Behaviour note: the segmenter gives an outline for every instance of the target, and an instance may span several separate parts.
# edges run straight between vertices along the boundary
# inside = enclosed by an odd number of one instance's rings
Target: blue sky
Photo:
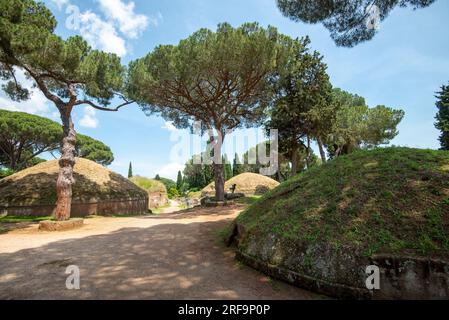
[[[58,20],[57,33],[63,37],[81,33],[94,47],[121,55],[124,64],[144,55],[159,44],[175,44],[203,26],[214,30],[218,23],[227,21],[236,26],[246,22],[258,21],[262,26],[273,25],[281,32],[294,37],[309,35],[312,41],[311,47],[323,54],[333,85],[365,97],[370,107],[381,104],[405,110],[406,116],[400,126],[400,134],[392,143],[396,145],[424,148],[438,148],[438,134],[433,125],[436,111],[434,95],[441,85],[449,82],[449,41],[447,37],[448,25],[449,1],[439,0],[427,9],[415,10],[396,8],[381,25],[378,35],[372,40],[353,48],[337,48],[329,36],[329,32],[320,25],[309,25],[293,22],[281,15],[274,0],[102,0],[45,0]],[[173,157],[173,149],[177,142],[172,139],[180,134],[158,116],[148,117],[134,105],[117,113],[95,112],[87,107],[79,107],[74,114],[77,131],[102,140],[112,148],[116,159],[110,168],[126,175],[129,162],[132,161],[135,174],[153,177],[156,173],[173,178],[189,156]],[[57,119],[56,108],[46,101],[39,93],[35,91],[31,101],[20,104],[12,102],[0,92],[0,108],[25,111]],[[77,19],[72,20],[78,9]]]

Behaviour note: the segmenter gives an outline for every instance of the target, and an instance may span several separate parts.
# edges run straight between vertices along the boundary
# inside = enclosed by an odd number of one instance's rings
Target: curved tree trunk
[[[12,156],[10,162],[9,168],[14,171],[16,171],[17,167],[17,162],[15,156]]]
[[[224,168],[223,160],[221,152],[222,145],[225,137],[225,135],[221,130],[217,130],[221,136],[215,138],[211,132],[210,137],[210,143],[213,148],[214,154],[213,161],[213,165],[215,188],[215,201],[225,201],[225,186],[224,188],[225,183]]]
[[[292,152],[292,157],[291,161],[292,165],[291,171],[291,175],[294,176],[298,173],[299,160],[298,157],[298,147],[293,147]]]
[[[72,106],[67,106],[59,108],[63,127],[63,137],[61,155],[59,162],[59,173],[56,187],[57,191],[57,199],[56,208],[54,214],[55,218],[59,221],[62,221],[70,219],[72,196],[72,184],[74,183],[73,170],[75,163],[75,154],[76,134],[71,116]]]
[[[307,147],[306,153],[307,151],[306,159],[306,163],[307,169],[310,169],[311,153],[311,145],[309,136],[307,136],[307,145],[306,149]]]
[[[214,170],[215,190],[215,197],[216,201],[224,201],[225,199],[225,193],[224,186],[225,182],[224,175],[224,166],[225,165],[221,164],[214,163]]]
[[[318,145],[321,158],[322,162],[325,163],[327,161],[326,156],[324,149],[323,144],[321,137],[318,137],[317,140]]]

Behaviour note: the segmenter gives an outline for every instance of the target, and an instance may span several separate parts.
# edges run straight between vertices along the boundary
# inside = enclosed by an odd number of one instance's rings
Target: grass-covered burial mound
[[[238,244],[239,257],[247,263],[276,277],[326,294],[364,298],[449,298],[449,152],[398,148],[388,148],[369,151],[362,151],[333,160],[322,166],[314,168],[288,181],[266,195],[240,215],[236,221],[235,238]],[[366,268],[370,265],[378,265],[381,271],[381,290],[369,291],[366,287]]]
[[[148,192],[149,200],[149,208],[152,209],[167,205],[169,202],[167,190],[166,186],[160,181],[139,176],[133,176],[130,180],[138,186]]]
[[[78,158],[74,170],[75,185],[73,185],[72,216],[82,216],[94,214],[104,215],[139,214],[148,212],[148,196],[146,192],[124,177],[90,160]],[[48,216],[52,214],[56,200],[56,183],[59,169],[58,160],[53,160],[42,163],[0,180],[0,209],[7,211],[8,215]]]
[[[232,178],[225,182],[225,192],[230,192],[230,188],[235,184],[236,186],[235,193],[241,193],[247,196],[262,195],[278,186],[279,184],[278,182],[268,177],[259,174],[253,173],[243,173]],[[215,185],[213,181],[212,183],[205,187],[202,191],[203,196],[215,196]]]

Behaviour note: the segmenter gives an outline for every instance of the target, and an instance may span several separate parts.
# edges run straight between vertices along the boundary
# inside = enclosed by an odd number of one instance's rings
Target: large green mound
[[[349,247],[367,257],[377,253],[398,253],[416,256],[449,257],[449,152],[403,148],[387,148],[359,152],[333,160],[322,166],[316,167],[288,181],[266,195],[238,217],[237,222],[240,232],[239,248],[242,252],[249,251],[247,247],[254,239],[271,237],[285,241],[310,245],[326,243],[336,250],[342,246]]]

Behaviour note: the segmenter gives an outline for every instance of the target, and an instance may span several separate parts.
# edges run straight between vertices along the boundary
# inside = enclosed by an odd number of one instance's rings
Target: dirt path
[[[162,209],[162,213],[166,214],[173,213],[180,211],[180,203],[177,201],[173,200],[169,200],[169,206],[165,208]]]
[[[135,218],[95,218],[85,220],[86,225],[81,229],[67,232],[55,233],[38,232],[36,224],[28,228],[0,235],[0,299],[201,299],[310,299],[319,297],[306,291],[273,281],[252,269],[239,265],[234,259],[234,252],[230,249],[223,247],[218,240],[217,232],[234,218],[239,212],[239,208],[230,208],[219,213],[211,209],[198,209],[176,214]],[[76,265],[80,267],[81,290],[67,290],[65,286],[66,278],[65,270],[68,265]]]

